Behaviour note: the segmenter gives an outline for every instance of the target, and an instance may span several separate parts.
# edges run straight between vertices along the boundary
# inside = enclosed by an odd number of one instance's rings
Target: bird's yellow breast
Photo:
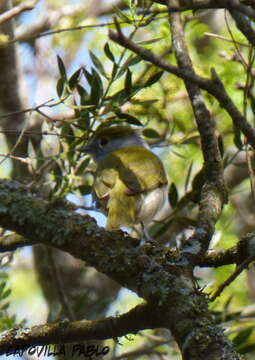
[[[107,228],[110,230],[116,229],[122,226],[130,226],[142,221],[140,214],[154,214],[156,211],[142,211],[143,202],[146,197],[152,190],[166,186],[167,182],[166,174],[161,160],[154,154],[145,148],[133,146],[131,147],[124,147],[109,154],[103,161],[99,163],[96,173],[94,188],[95,195],[98,200],[99,204],[103,204],[104,210],[108,215]],[[151,206],[147,200],[146,206]],[[157,203],[153,201],[155,209]],[[162,207],[162,201],[159,202]]]

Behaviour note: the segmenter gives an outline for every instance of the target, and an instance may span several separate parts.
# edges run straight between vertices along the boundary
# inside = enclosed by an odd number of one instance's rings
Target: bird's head
[[[132,146],[148,147],[147,143],[143,139],[138,130],[133,128],[129,126],[114,126],[98,130],[85,146],[78,149],[80,151],[91,155],[96,162],[98,163],[103,160],[110,153],[125,147]]]

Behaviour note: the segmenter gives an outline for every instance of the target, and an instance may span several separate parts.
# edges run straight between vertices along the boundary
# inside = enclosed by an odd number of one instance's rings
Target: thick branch
[[[255,32],[252,27],[251,23],[247,17],[239,12],[235,10],[231,10],[230,12],[235,21],[237,27],[244,35],[253,47],[255,46]]]
[[[208,110],[205,105],[199,86],[195,83],[183,79],[191,102],[197,125],[200,135],[204,160],[204,165],[205,185],[203,186],[200,204],[200,209],[198,217],[198,223],[195,234],[190,242],[192,247],[185,250],[193,256],[199,256],[208,249],[209,243],[214,232],[214,226],[221,211],[225,198],[225,190],[223,176],[223,169],[221,156],[218,147],[218,143],[215,131],[215,124]],[[195,75],[184,37],[184,31],[179,13],[170,13],[169,17],[173,46],[178,65],[180,69]],[[174,5],[178,6],[180,2],[172,0],[168,2],[168,7]]]
[[[236,264],[239,265],[247,259],[255,256],[255,233],[249,233],[244,236],[238,243],[237,245],[229,249],[220,251],[214,251],[216,250],[211,251],[198,261],[197,265],[204,267],[215,267],[232,264]]]
[[[220,0],[216,1],[214,0],[190,1],[186,1],[182,0],[184,1],[180,1],[180,4],[172,4],[168,9],[169,12],[180,12],[190,10],[196,11],[196,10],[219,9],[224,8],[226,9],[238,11],[243,14],[251,18],[251,19],[255,19],[255,11],[248,6],[254,6],[254,2],[251,0],[237,1],[239,0]],[[159,3],[163,5],[167,5],[165,0],[154,0],[155,3]]]
[[[196,84],[201,88],[207,91],[215,97],[223,108],[228,112],[231,117],[233,122],[243,133],[247,138],[248,143],[255,149],[255,132],[252,126],[248,123],[243,115],[239,111],[227,93],[221,81],[217,75],[215,71],[212,71],[212,79],[207,79],[197,75],[189,71],[190,70],[181,69],[176,66],[169,64],[164,61],[159,57],[153,54],[152,52],[137,45],[132,41],[123,35],[123,34],[110,31],[109,36],[112,40],[124,47],[134,52],[140,56],[143,60],[148,61],[164,70],[181,78],[184,80],[189,81]]]
[[[48,202],[33,195],[23,186],[15,182],[1,180],[0,185],[0,225],[7,229],[13,230],[27,238],[33,243],[44,243],[67,251],[78,258],[85,260],[88,265],[94,266],[99,270],[129,289],[133,290],[147,301],[152,310],[148,316],[153,318],[158,327],[170,328],[184,355],[184,359],[195,360],[201,360],[210,352],[213,345],[220,355],[223,350],[227,354],[231,354],[233,360],[239,359],[220,328],[213,325],[207,306],[207,301],[203,294],[198,291],[193,282],[191,269],[186,260],[182,262],[174,250],[166,256],[166,249],[159,244],[149,243],[139,246],[139,240],[131,238],[120,231],[110,233],[98,228],[94,220],[87,216],[82,216],[74,212],[72,206],[62,200]],[[186,357],[192,353],[191,357]]]
[[[241,4],[239,0],[219,0],[215,2],[222,5],[231,11],[235,11],[243,14],[249,17],[254,20],[255,18],[255,11],[250,7],[243,4]]]
[[[96,340],[101,340],[120,337],[129,333],[135,333],[141,330],[151,328],[157,327],[158,325],[150,315],[151,309],[146,305],[139,305],[127,313],[117,317],[110,317],[100,320],[87,321],[87,320],[71,322],[63,322],[51,324],[38,325],[30,328],[24,328],[8,330],[2,333],[0,337],[0,355],[7,352],[9,353],[13,350],[19,348],[21,349],[33,345],[60,344],[83,341]]]
[[[4,118],[0,119],[2,130],[9,129],[22,129],[25,118],[23,113],[19,113],[22,108],[22,106],[19,89],[19,75],[16,57],[16,49],[15,44],[11,44],[7,47],[0,47],[0,113],[5,113],[16,112],[12,119]],[[18,144],[19,135],[16,133],[6,135],[7,142],[10,151],[15,148],[15,155],[19,157],[25,155],[27,151],[27,147],[28,139],[21,138]],[[19,162],[13,167],[13,176],[16,178],[24,178],[27,173],[27,165],[23,163]],[[9,38],[13,38],[13,20],[1,24],[0,29],[0,33],[6,34]],[[6,14],[6,11],[10,10],[11,6],[11,2],[9,0],[0,1],[0,14]]]

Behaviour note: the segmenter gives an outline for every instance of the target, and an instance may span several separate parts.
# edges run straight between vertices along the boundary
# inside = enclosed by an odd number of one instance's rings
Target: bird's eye
[[[107,137],[104,137],[100,138],[100,146],[104,147],[104,146],[108,144],[109,140]]]

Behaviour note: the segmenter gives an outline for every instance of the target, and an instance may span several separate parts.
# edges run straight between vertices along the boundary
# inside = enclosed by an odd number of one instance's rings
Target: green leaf
[[[116,6],[113,6],[114,12],[123,22],[131,23],[131,21],[127,15],[121,10]]]
[[[104,47],[104,51],[107,57],[114,63],[115,63],[115,59],[113,54],[109,46],[108,42],[107,42]]]
[[[184,189],[185,187],[185,192],[187,191],[190,180],[192,170],[193,166],[193,160],[192,160],[188,169],[188,170],[185,182],[185,186]]]
[[[62,78],[66,79],[67,78],[65,66],[61,58],[59,58],[61,57],[57,55],[57,59],[59,71]]]
[[[84,110],[80,112],[80,120],[78,121],[78,125],[80,129],[86,130],[90,128],[90,121],[89,112],[85,110]]]
[[[82,70],[85,77],[89,85],[91,86],[92,82],[93,82],[93,78],[92,74],[90,74],[83,66]]]
[[[77,84],[76,88],[78,92],[78,94],[79,94],[81,98],[85,96],[88,96],[88,92],[86,91],[84,87],[79,84]]]
[[[111,76],[113,80],[114,79],[119,67],[115,62],[113,65]]]
[[[130,55],[126,61],[120,68],[119,72],[118,73],[118,78],[122,75],[124,74],[127,69],[128,68],[138,63],[142,60],[140,56],[136,56]]]
[[[76,88],[80,97],[80,103],[82,106],[85,105],[91,105],[90,101],[90,97],[87,91],[79,84],[77,84]]]
[[[53,169],[54,179],[56,183],[53,191],[55,192],[59,190],[62,184],[63,178],[63,174],[62,169],[57,161],[54,161],[54,167]]]
[[[6,290],[2,293],[1,298],[2,299],[7,298],[11,293],[11,289],[10,288]]]
[[[173,209],[174,208],[177,206],[178,202],[178,191],[175,184],[173,183],[172,183],[169,189],[169,195],[168,193],[169,202]]]
[[[66,141],[70,144],[73,141],[74,133],[73,129],[71,125],[67,123],[64,123],[62,127],[61,128],[61,135],[67,136],[65,137]]]
[[[251,108],[254,115],[255,115],[255,98],[252,93],[251,95],[250,93],[250,96]]]
[[[192,191],[193,191],[198,194],[200,194],[203,184],[204,186],[205,179],[203,169],[197,173],[192,182]],[[197,201],[198,199],[196,198],[195,200]]]
[[[4,311],[2,310],[7,310],[10,306],[10,302],[7,302],[2,305],[1,306],[1,310]]]
[[[90,157],[87,157],[83,160],[85,161],[82,161],[76,171],[76,175],[80,175],[84,174],[84,172],[88,165],[90,161]]]
[[[241,355],[251,353],[255,351],[255,344],[247,344],[249,345],[242,346],[242,347],[238,349],[238,353],[243,354]]]
[[[116,112],[116,115],[121,119],[125,119],[126,122],[132,125],[141,126],[143,126],[143,124],[135,117],[126,113],[124,113]]]
[[[127,73],[126,74],[124,86],[125,90],[125,92],[129,94],[132,88],[132,74],[129,69],[127,69]]]
[[[94,65],[105,78],[108,79],[106,72],[105,73],[104,67],[102,63],[95,54],[91,51],[90,52],[89,51],[90,55],[92,61]]]
[[[70,78],[68,82],[70,89],[73,90],[77,85],[78,84],[81,71],[81,69],[78,69],[77,71],[73,73],[73,74]]]
[[[90,95],[91,103],[95,105],[98,105],[99,102],[102,94],[103,92],[103,87],[101,79],[98,74],[93,68],[92,71],[93,80],[91,84],[91,91]]]
[[[148,128],[143,130],[143,135],[148,138],[157,139],[161,138],[160,137],[160,134],[158,132],[151,128]]]
[[[0,297],[1,299],[2,295],[4,289],[6,285],[6,282],[4,281],[0,283]]]
[[[239,346],[245,342],[246,342],[249,337],[253,331],[254,328],[252,327],[250,327],[240,331],[232,340],[235,346]]]
[[[159,101],[158,99],[144,100],[134,99],[130,99],[130,102],[134,104],[145,105],[150,105],[154,103]]]
[[[165,38],[161,37],[158,37],[160,38],[156,38],[148,40],[137,42],[137,44],[142,45],[146,45],[155,43]]]
[[[163,69],[162,71],[160,71],[154,74],[145,82],[144,87],[148,87],[152,85],[158,81],[159,81],[159,80],[163,74],[164,73]]]
[[[59,98],[61,98],[63,94],[65,86],[65,81],[67,81],[63,78],[60,78],[57,83],[56,88],[57,94]]]

